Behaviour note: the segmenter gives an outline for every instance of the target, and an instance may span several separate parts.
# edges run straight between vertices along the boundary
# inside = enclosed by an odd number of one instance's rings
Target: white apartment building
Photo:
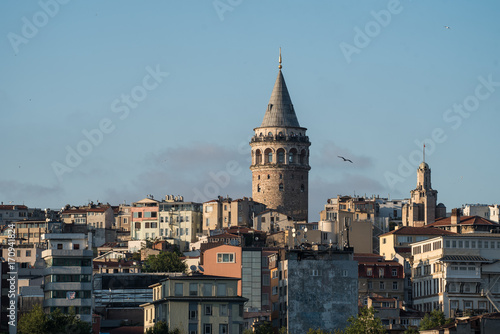
[[[464,312],[479,313],[497,311],[500,305],[500,247],[500,234],[476,233],[471,234],[445,235],[411,244],[413,260],[412,271],[413,295],[413,304],[416,309],[426,312],[435,309],[442,310],[446,317],[452,317]]]

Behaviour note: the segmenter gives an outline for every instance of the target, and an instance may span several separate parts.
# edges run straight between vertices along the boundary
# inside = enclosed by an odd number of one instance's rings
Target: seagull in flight
[[[347,161],[351,163],[353,163],[351,160],[346,158],[342,156],[337,156],[342,159],[344,160],[342,161]]]
[[[448,26],[444,26],[445,29],[450,29],[450,27]]]

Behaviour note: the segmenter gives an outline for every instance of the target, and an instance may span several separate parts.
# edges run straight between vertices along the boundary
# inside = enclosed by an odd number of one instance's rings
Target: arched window
[[[262,163],[262,155],[260,150],[258,150],[260,149],[256,150],[255,155],[255,164],[257,165]]]
[[[273,154],[271,149],[269,148],[264,151],[265,158],[265,162],[266,164],[274,162],[273,161]]]
[[[284,191],[284,188],[283,183],[280,183],[279,186],[279,191],[282,191],[280,192]]]
[[[289,155],[288,159],[289,163],[296,163],[297,157],[297,150],[294,148],[293,148],[289,151]]]
[[[269,132],[268,135],[270,137],[274,136],[273,135],[272,132]]]
[[[285,161],[285,153],[284,149],[280,148],[279,150],[278,148],[277,155],[277,162],[280,163],[284,163]]]
[[[306,150],[302,150],[300,154],[299,160],[300,164],[305,164],[306,162]]]

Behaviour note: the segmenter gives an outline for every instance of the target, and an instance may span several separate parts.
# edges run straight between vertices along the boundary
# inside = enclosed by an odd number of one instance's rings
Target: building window
[[[228,324],[220,324],[219,327],[219,334],[227,334],[228,332]]]
[[[205,309],[204,314],[207,315],[212,315],[212,304],[206,304],[204,307],[204,311]]]
[[[278,152],[278,163],[284,163],[284,152],[281,148]]]
[[[31,255],[31,250],[26,250],[26,257],[30,257]]]
[[[57,244],[57,249],[63,249],[63,244]],[[17,255],[20,256],[20,253]]]
[[[385,290],[385,282],[380,282],[379,287],[380,290]]]
[[[190,283],[190,296],[197,296],[198,294],[198,284],[196,283]]]
[[[393,290],[398,290],[398,282],[393,282],[392,286]]]
[[[305,190],[305,186],[302,184],[301,183],[300,192],[304,192]]]
[[[220,304],[219,307],[219,316],[227,316],[228,314],[228,305],[226,304]]]
[[[372,290],[373,288],[373,282],[372,281],[368,281],[368,290]]]
[[[183,283],[175,283],[175,296],[183,296]]]
[[[279,186],[279,191],[281,191],[281,193],[284,189],[283,183],[280,183]]]
[[[397,276],[397,270],[398,269],[394,268],[392,270],[392,276]]]
[[[379,268],[379,277],[383,278],[384,276],[384,268]]]
[[[257,192],[261,192],[261,189],[259,183],[257,186]]]
[[[279,287],[275,286],[273,287],[272,288],[272,295],[277,295],[278,293],[278,288]]]
[[[269,286],[270,284],[270,278],[269,274],[263,274],[262,277],[262,285],[265,286]]]
[[[227,296],[227,287],[225,283],[218,283],[217,286],[217,296]]]
[[[204,324],[204,334],[212,334],[212,324]]]
[[[235,263],[235,253],[217,253],[217,263]]]
[[[367,268],[367,276],[372,276],[373,274],[372,268]]]
[[[213,284],[209,283],[205,283],[203,287],[203,292],[204,296],[212,296],[212,290]]]

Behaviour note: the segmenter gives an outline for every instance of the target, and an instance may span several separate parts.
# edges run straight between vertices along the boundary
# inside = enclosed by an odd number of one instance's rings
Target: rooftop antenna
[[[281,52],[281,46],[279,49],[279,67],[280,71],[282,68],[282,64],[281,66],[282,61]]]
[[[423,145],[423,161],[425,164],[425,142]]]

